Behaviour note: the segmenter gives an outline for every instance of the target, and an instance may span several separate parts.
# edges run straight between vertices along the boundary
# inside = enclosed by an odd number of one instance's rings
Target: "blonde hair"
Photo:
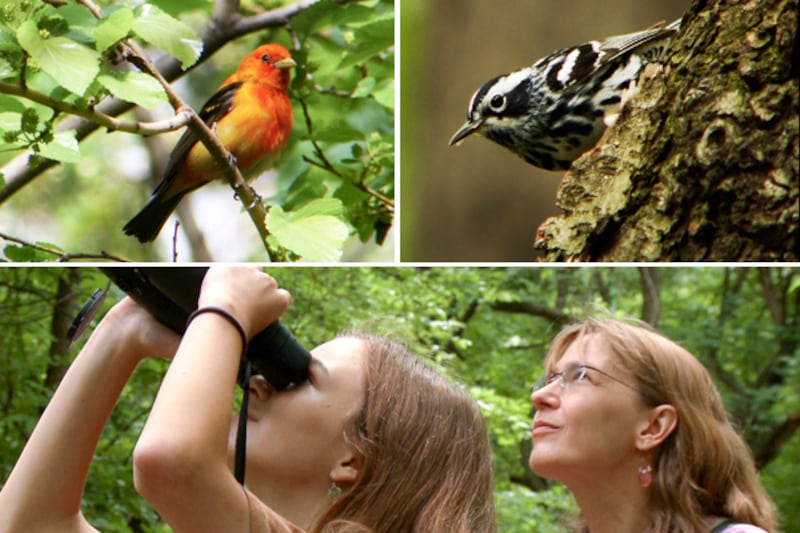
[[[356,482],[345,490],[318,521],[313,531],[371,532],[380,533],[443,531],[450,533],[492,532],[496,530],[493,502],[493,482],[491,464],[491,449],[486,424],[475,401],[463,390],[411,354],[401,345],[383,337],[356,332],[344,335],[365,341],[367,348],[367,387],[363,407],[344,434],[361,452],[363,460]]]
[[[652,519],[648,532],[657,533],[707,530],[708,516],[720,516],[755,525],[772,532],[777,525],[775,507],[760,483],[750,450],[733,425],[724,407],[720,394],[706,369],[690,352],[640,322],[628,323],[606,318],[587,318],[582,322],[565,328],[555,337],[545,360],[545,368],[550,369],[572,343],[588,335],[599,335],[611,350],[613,366],[630,375],[644,405],[650,407],[665,404],[674,406],[678,414],[677,427],[658,449],[655,460],[655,477],[649,490]]]

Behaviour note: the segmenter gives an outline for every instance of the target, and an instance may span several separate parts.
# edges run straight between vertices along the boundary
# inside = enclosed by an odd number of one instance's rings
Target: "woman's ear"
[[[344,454],[334,466],[330,473],[330,480],[337,484],[345,486],[354,483],[358,477],[363,461],[363,459],[357,451],[351,449]]]
[[[677,425],[678,421],[677,411],[673,405],[665,404],[644,411],[642,423],[637,427],[635,446],[640,451],[650,451],[658,446],[673,432]]]

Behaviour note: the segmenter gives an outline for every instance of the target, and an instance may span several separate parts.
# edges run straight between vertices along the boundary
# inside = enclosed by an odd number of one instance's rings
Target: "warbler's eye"
[[[506,100],[505,96],[501,95],[496,95],[491,98],[490,102],[490,106],[493,110],[497,111],[501,111],[505,108]]]
[[[269,62],[270,58],[271,57],[267,54],[265,54],[261,56],[261,60],[264,62]]]

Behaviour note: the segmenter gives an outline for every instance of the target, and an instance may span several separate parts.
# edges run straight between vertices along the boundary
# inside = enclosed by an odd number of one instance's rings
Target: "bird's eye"
[[[267,54],[265,54],[261,56],[261,60],[264,62],[269,62],[270,58],[271,57]]]
[[[505,96],[501,95],[496,95],[491,98],[489,103],[491,108],[496,111],[501,111],[505,108],[506,100]]]

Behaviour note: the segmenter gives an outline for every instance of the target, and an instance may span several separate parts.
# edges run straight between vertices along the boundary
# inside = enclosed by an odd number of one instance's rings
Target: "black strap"
[[[246,442],[246,431],[249,401],[249,385],[251,374],[251,365],[249,361],[244,362],[242,385],[243,391],[243,395],[239,417],[236,442],[234,474],[235,478],[240,484],[244,486],[245,478]]]
[[[729,526],[735,523],[735,521],[731,519],[724,519],[715,525],[711,531],[711,533],[722,533]]]

